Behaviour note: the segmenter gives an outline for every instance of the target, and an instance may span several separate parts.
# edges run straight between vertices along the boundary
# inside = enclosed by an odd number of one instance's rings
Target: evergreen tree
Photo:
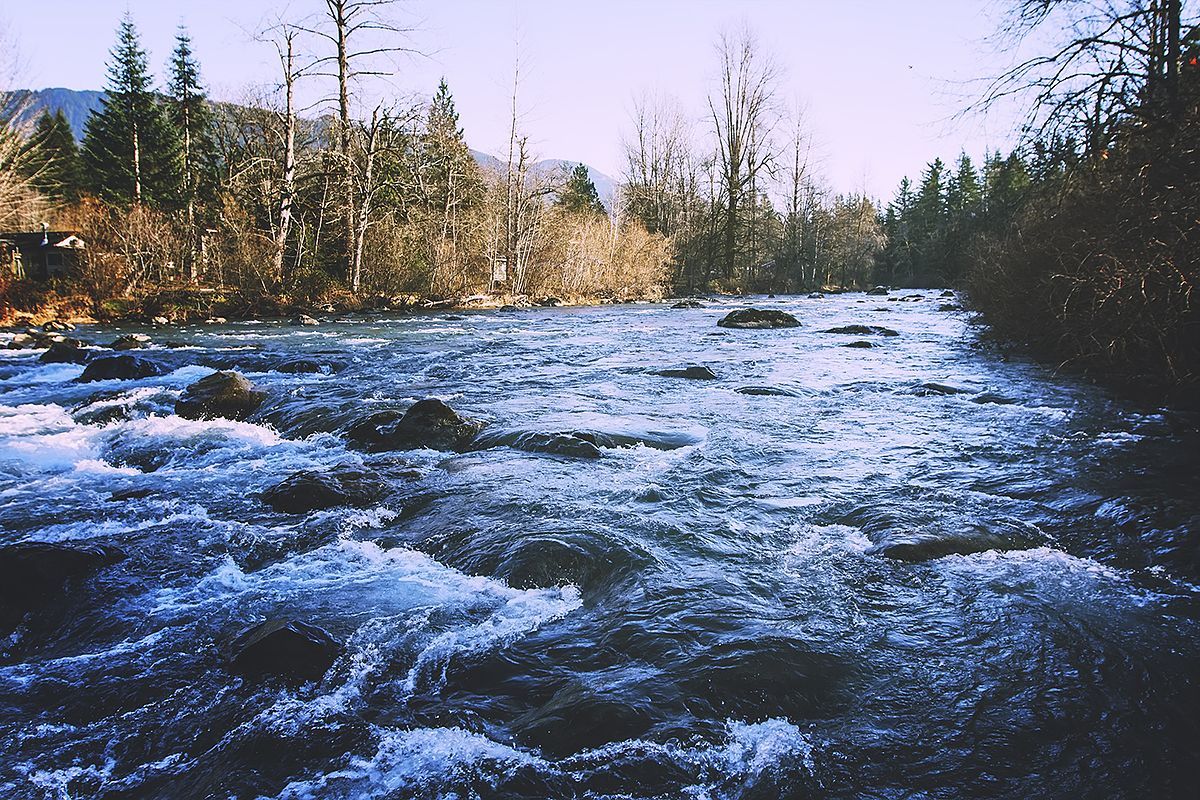
[[[111,52],[106,91],[101,107],[88,119],[82,153],[87,188],[103,199],[119,202],[145,203],[162,208],[173,208],[179,206],[182,181],[180,141],[154,92],[148,69],[148,58],[131,17],[127,13],[119,25],[116,44]]]
[[[30,152],[26,168],[36,187],[48,196],[58,199],[74,200],[78,197],[81,181],[81,171],[79,150],[70,126],[61,109],[52,116],[47,109],[39,117],[29,143]]]
[[[573,168],[563,188],[559,193],[555,205],[571,213],[584,213],[607,214],[607,210],[600,199],[594,183],[591,179],[586,166],[580,163]]]
[[[178,136],[181,152],[181,173],[180,202],[185,213],[190,242],[188,262],[184,265],[187,279],[195,278],[195,264],[201,229],[205,227],[206,207],[215,196],[218,184],[217,150],[215,144],[212,113],[205,95],[198,65],[194,57],[190,37],[181,25],[176,38],[176,46],[168,65],[169,75],[166,115]]]
[[[455,104],[446,82],[442,79],[429,107],[425,129],[420,141],[423,196],[419,199],[428,210],[438,211],[452,218],[465,209],[477,206],[482,199],[483,183],[481,172],[465,141]]]

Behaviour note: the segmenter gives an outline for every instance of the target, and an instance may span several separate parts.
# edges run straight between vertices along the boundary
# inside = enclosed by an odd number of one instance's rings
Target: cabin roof
[[[43,247],[43,240],[48,241],[46,247],[55,248],[81,249],[86,246],[76,231],[37,231],[35,232],[0,232],[0,241],[8,242],[21,250],[31,250]]]

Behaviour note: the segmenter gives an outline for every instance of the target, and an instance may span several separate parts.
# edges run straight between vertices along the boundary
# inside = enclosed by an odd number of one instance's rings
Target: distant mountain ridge
[[[44,110],[52,114],[62,110],[77,140],[82,141],[88,117],[94,111],[99,109],[105,96],[104,91],[58,88],[46,88],[35,90],[17,90],[0,94],[0,105],[5,111],[4,117],[12,116],[14,125],[20,128],[31,127]],[[602,202],[611,209],[616,192],[616,181],[605,173],[585,164]],[[533,164],[533,171],[539,175],[565,174],[582,162],[557,159],[544,159]],[[471,154],[481,166],[494,169],[504,167],[504,162],[492,155],[472,149]]]

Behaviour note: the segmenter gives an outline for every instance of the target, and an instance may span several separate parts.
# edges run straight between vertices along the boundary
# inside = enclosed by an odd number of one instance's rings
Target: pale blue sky
[[[469,143],[479,150],[499,152],[505,143],[515,41],[519,36],[524,75],[521,93],[525,127],[540,157],[581,160],[617,177],[622,170],[621,141],[634,95],[652,89],[674,93],[703,126],[704,99],[714,79],[714,42],[721,29],[747,23],[785,69],[779,97],[804,102],[825,178],[836,191],[862,190],[887,199],[903,174],[915,175],[936,155],[950,160],[963,148],[973,156],[1011,144],[1010,120],[949,121],[971,89],[962,82],[994,73],[1006,62],[983,41],[996,27],[995,4],[981,0],[927,0],[921,3],[874,0],[752,0],[731,3],[702,0],[616,0],[581,2],[538,0],[410,0],[398,6],[400,19],[418,28],[410,44],[432,55],[403,60],[390,86],[372,86],[371,94],[430,93],[444,74],[456,98]],[[44,0],[34,3],[5,0],[0,15],[17,39],[25,61],[23,83],[34,87],[103,88],[105,64],[119,18],[127,8],[133,14],[160,80],[178,23],[189,26],[205,78],[216,98],[238,101],[252,84],[274,81],[273,53],[250,35],[285,7],[290,18],[318,12],[320,0],[291,0],[290,4],[255,0]]]

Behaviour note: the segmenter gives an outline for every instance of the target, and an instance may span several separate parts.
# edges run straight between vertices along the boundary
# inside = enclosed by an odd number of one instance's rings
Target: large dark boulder
[[[294,473],[278,484],[263,492],[262,499],[276,511],[294,514],[346,505],[359,506],[369,505],[383,495],[386,489],[385,484],[373,479],[364,471],[351,468],[339,468],[326,473],[307,470]]]
[[[887,287],[883,286],[876,286],[866,292],[868,295],[872,295],[881,296],[888,295],[889,291]]]
[[[717,323],[719,327],[745,329],[784,328],[799,327],[801,323],[793,316],[785,312],[772,309],[763,309],[747,308],[733,311],[728,314]]]
[[[341,653],[342,647],[328,632],[318,627],[297,620],[278,619],[267,621],[244,632],[234,641],[231,665],[236,672],[251,676],[274,675],[301,681],[320,679]]]
[[[862,336],[866,335],[895,336],[899,336],[898,332],[892,329],[881,326],[856,324],[836,327],[822,331],[826,333]]]
[[[62,596],[71,582],[85,578],[99,569],[122,559],[124,555],[119,549],[105,545],[82,542],[67,543],[27,542],[0,547],[0,604],[9,610],[26,611],[33,610]]]
[[[699,380],[714,380],[718,377],[709,367],[701,365],[690,365],[684,368],[672,368],[655,371],[654,374],[665,377],[681,378]]]
[[[181,417],[189,419],[227,418],[237,420],[245,419],[256,410],[266,398],[266,393],[256,389],[252,383],[239,373],[231,371],[218,371],[188,386],[175,404],[175,412]]]
[[[81,346],[76,339],[52,343],[47,351],[39,358],[42,363],[64,363],[85,364],[91,357],[91,352]]]
[[[164,375],[168,370],[158,363],[142,357],[130,354],[117,355],[101,357],[90,362],[80,377],[75,380],[79,382],[90,382],[104,380],[129,380]]]
[[[378,412],[355,424],[347,431],[347,436],[354,445],[372,452],[423,448],[458,451],[466,449],[485,425],[481,422],[462,417],[442,401],[435,399],[423,399],[413,404],[402,414],[397,411]]]

